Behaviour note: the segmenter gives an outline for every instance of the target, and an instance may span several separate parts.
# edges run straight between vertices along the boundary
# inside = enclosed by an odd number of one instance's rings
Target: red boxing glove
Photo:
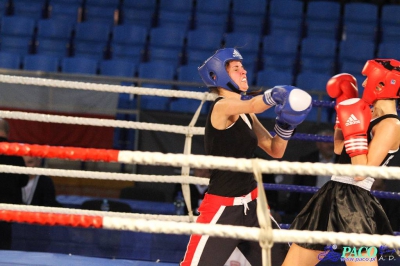
[[[343,73],[334,76],[327,81],[326,90],[329,96],[336,99],[336,106],[343,101],[352,98],[357,98],[358,96],[357,82],[355,77],[352,75],[347,73]],[[336,116],[336,120],[334,128],[340,128],[338,119]]]
[[[345,148],[350,157],[368,153],[368,148],[367,133],[370,122],[372,115],[368,104],[364,101],[358,98],[353,98],[344,101],[340,103],[335,107],[345,141],[344,142]]]

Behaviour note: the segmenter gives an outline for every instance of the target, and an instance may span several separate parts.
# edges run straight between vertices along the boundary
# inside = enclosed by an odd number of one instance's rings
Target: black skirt
[[[308,203],[296,217],[291,225],[290,229],[302,230],[319,231],[344,232],[349,233],[383,234],[394,235],[389,221],[382,207],[377,199],[368,191],[357,186],[342,183],[334,181],[329,181],[315,193]],[[337,243],[328,243],[325,245],[319,244],[295,243],[304,248],[323,251],[326,246]]]

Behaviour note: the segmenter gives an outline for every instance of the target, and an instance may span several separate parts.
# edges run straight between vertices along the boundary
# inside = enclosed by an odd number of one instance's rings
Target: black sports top
[[[205,151],[207,155],[228,157],[241,158],[253,158],[255,150],[258,144],[257,138],[254,132],[240,116],[237,121],[228,128],[221,130],[215,129],[211,123],[211,115],[215,103],[222,99],[221,97],[215,100],[210,109],[206,123],[205,130]],[[253,173],[237,172],[215,169],[211,171],[208,193],[221,196],[234,197],[245,195],[252,191],[257,185]],[[252,126],[253,122],[249,114],[245,114]]]
[[[389,151],[389,152],[384,159],[380,165],[393,166],[398,166],[398,163],[400,155],[399,150],[395,150],[397,151]],[[383,120],[387,118],[395,118],[399,120],[400,120],[398,116],[393,114],[388,114],[379,117],[375,119],[371,120],[370,124],[368,128],[368,135],[367,133],[368,138],[368,142],[369,144],[372,139],[372,128],[376,125]],[[345,149],[343,147],[343,149],[338,162],[342,164],[351,164],[351,159],[349,155],[347,154]]]

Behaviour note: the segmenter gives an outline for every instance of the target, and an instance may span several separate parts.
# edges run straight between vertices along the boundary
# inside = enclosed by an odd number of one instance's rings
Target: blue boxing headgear
[[[209,88],[216,87],[220,87],[240,94],[244,92],[240,91],[238,85],[232,80],[228,74],[225,66],[228,61],[235,60],[243,60],[242,56],[236,49],[232,48],[224,48],[216,51],[214,55],[207,59],[198,69],[200,75],[203,81],[207,86]]]

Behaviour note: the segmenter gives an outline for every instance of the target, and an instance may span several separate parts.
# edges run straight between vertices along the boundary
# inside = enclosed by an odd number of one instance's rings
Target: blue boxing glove
[[[280,85],[272,88],[264,92],[263,99],[264,103],[267,105],[271,106],[275,106],[278,104],[282,104],[284,101],[288,96],[290,91],[294,88],[293,86],[285,85]]]
[[[288,141],[293,134],[295,129],[298,125],[304,121],[310,111],[312,107],[312,99],[310,95],[305,91],[295,87],[291,86],[284,86],[287,92],[287,96],[282,103],[277,104],[275,108],[275,112],[277,115],[274,130],[278,136]]]

